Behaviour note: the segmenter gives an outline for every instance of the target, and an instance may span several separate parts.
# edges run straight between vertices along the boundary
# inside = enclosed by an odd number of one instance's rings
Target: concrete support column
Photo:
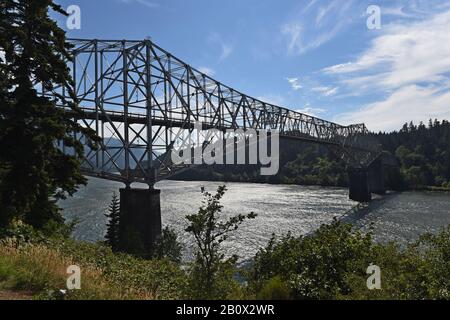
[[[150,189],[136,189],[126,188],[120,190],[120,207],[121,213],[120,228],[120,249],[126,252],[144,257],[148,257],[152,250],[153,243],[161,234],[162,225],[161,220],[160,197],[160,190]]]
[[[384,176],[384,170],[382,162],[380,158],[376,160],[369,166],[368,171],[369,184],[370,192],[377,194],[382,195],[386,193],[385,181]]]
[[[369,190],[368,174],[367,170],[363,169],[350,169],[348,173],[349,179],[349,199],[360,202],[370,202],[372,198],[371,195],[370,188]]]

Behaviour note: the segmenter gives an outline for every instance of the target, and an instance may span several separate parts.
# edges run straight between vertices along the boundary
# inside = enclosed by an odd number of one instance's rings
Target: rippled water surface
[[[418,193],[412,192],[392,194],[374,200],[369,207],[346,215],[343,215],[358,203],[348,200],[348,193],[347,189],[298,186],[233,183],[227,183],[228,190],[222,202],[225,215],[246,214],[254,211],[258,216],[255,220],[244,224],[235,235],[225,244],[229,253],[238,254],[241,259],[249,258],[270,239],[272,233],[282,234],[290,231],[295,235],[305,234],[313,231],[322,224],[331,222],[334,217],[349,221],[364,229],[372,223],[374,224],[375,237],[380,241],[397,240],[404,242],[415,239],[424,232],[436,232],[442,227],[450,224],[450,195],[443,193]],[[88,185],[80,190],[74,197],[61,203],[66,218],[70,220],[76,218],[80,220],[74,235],[76,239],[90,241],[102,240],[106,229],[106,219],[105,215],[113,193],[118,191],[122,184],[98,179],[89,179]],[[192,241],[183,231],[186,226],[185,216],[196,212],[202,201],[200,190],[203,185],[208,192],[213,192],[221,183],[208,182],[163,181],[156,185],[161,191],[162,225],[169,225],[179,232],[186,249],[186,257],[188,260],[192,250],[189,245]]]

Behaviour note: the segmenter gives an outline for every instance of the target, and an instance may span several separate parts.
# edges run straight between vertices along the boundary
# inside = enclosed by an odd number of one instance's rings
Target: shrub
[[[334,224],[321,226],[313,236],[295,238],[288,234],[278,242],[274,236],[266,248],[259,251],[255,258],[255,262],[249,279],[256,290],[260,290],[266,281],[274,277],[279,277],[285,281],[291,289],[294,298],[303,299],[330,299],[340,293],[345,294],[351,291],[346,281],[346,275],[350,270],[364,273],[366,268],[370,263],[369,255],[372,245],[371,236],[352,231],[352,226],[335,221]]]
[[[157,240],[154,245],[153,250],[153,255],[152,253],[153,258],[158,259],[166,259],[175,263],[180,263],[182,256],[182,248],[183,250],[182,244],[178,241],[178,237],[175,231],[169,227],[166,227],[162,232],[162,234]]]
[[[13,220],[7,228],[0,228],[0,239],[7,239],[11,242],[13,242],[17,245],[24,243],[36,242],[41,240],[44,238],[42,233],[36,230],[31,226],[26,224],[19,220]]]
[[[450,226],[435,235],[428,234],[423,236],[416,242],[402,248],[395,243],[379,244],[373,242],[370,234],[364,235],[350,226],[336,221],[330,225],[322,226],[314,235],[295,238],[288,234],[279,240],[274,236],[265,249],[260,250],[248,275],[250,289],[258,295],[269,296],[273,289],[279,290],[281,283],[292,291],[290,296],[297,299],[450,299]],[[368,277],[366,273],[367,267],[372,264],[379,266],[382,274],[382,290],[368,290],[366,283]]]
[[[286,300],[290,299],[291,295],[291,290],[283,280],[278,276],[277,276],[270,279],[263,285],[261,289],[256,296],[258,300]]]
[[[236,256],[226,258],[221,248],[221,244],[228,239],[229,234],[234,231],[247,219],[253,219],[257,216],[253,213],[246,215],[238,215],[225,220],[220,217],[223,207],[220,202],[226,191],[226,186],[220,186],[214,196],[203,189],[204,201],[197,214],[187,216],[186,218],[190,224],[185,230],[192,234],[195,240],[196,248],[196,255],[195,260],[190,269],[190,287],[191,297],[195,299],[225,299],[231,295],[236,295],[238,285],[233,276],[235,272]]]

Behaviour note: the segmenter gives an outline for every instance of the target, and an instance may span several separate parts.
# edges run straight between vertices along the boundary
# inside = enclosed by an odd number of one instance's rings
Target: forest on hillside
[[[399,165],[398,169],[390,169],[388,173],[388,188],[396,190],[419,189],[430,187],[450,188],[450,124],[448,120],[439,121],[430,119],[428,125],[421,122],[417,125],[412,122],[405,124],[400,130],[388,133],[382,132],[375,134],[385,150],[395,156]],[[326,147],[306,142],[281,139],[280,144],[280,169],[278,174],[274,176],[261,176],[259,165],[233,166],[224,165],[204,166],[199,166],[175,176],[173,179],[211,181],[250,182],[280,184],[314,185],[347,187],[348,181],[345,164],[333,151]]]
[[[430,119],[427,126],[422,122],[417,125],[411,122],[403,126],[401,130],[390,133],[380,133],[376,135],[382,144],[385,150],[395,155],[400,165],[400,175],[403,188],[419,188],[425,186],[433,186],[446,188],[450,188],[450,123],[446,119],[441,122],[437,120],[433,121]]]

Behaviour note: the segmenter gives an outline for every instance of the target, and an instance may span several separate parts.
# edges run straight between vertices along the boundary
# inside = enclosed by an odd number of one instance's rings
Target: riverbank
[[[322,226],[313,234],[307,237],[294,237],[290,235],[274,237],[266,247],[257,253],[251,267],[234,271],[240,273],[247,281],[239,283],[230,278],[223,278],[220,287],[227,291],[216,293],[224,300],[258,299],[313,299],[353,300],[366,299],[392,299],[399,300],[450,299],[450,266],[446,256],[450,243],[450,227],[435,235],[425,235],[416,243],[403,248],[394,243],[380,244],[373,241],[370,235],[352,229],[350,225],[335,221],[331,224]],[[144,260],[125,254],[112,253],[110,249],[103,245],[48,238],[35,243],[12,239],[0,241],[0,294],[0,299],[75,300],[141,300],[192,299],[196,294],[191,284],[190,268],[163,260]],[[366,268],[372,264],[378,265],[382,273],[381,290],[368,290]],[[80,266],[81,273],[81,290],[67,290],[67,268],[72,265]],[[218,299],[212,295],[209,299]]]
[[[47,239],[43,242],[35,242],[24,243],[11,240],[0,242],[0,292],[4,293],[0,299],[73,300],[129,300],[182,299],[182,286],[185,281],[184,275],[179,266],[167,261],[143,260],[124,254],[113,254],[109,248],[101,245],[58,239]],[[67,290],[68,267],[73,265],[80,266],[81,290]]]
[[[179,181],[181,180],[189,182],[198,182],[205,181],[212,182],[235,183],[260,184],[287,186],[295,186],[314,187],[337,188],[348,188],[348,184],[325,184],[321,183],[311,184],[300,184],[293,182],[288,179],[282,179],[275,181],[264,181],[247,179],[247,180],[238,178],[234,179],[224,179],[224,176],[214,176],[210,179],[202,179],[190,178],[182,179],[172,178],[168,180],[175,181]],[[405,188],[397,190],[390,190],[393,192],[424,191],[435,192],[441,192],[450,193],[450,187],[434,186],[424,186],[418,187]]]

